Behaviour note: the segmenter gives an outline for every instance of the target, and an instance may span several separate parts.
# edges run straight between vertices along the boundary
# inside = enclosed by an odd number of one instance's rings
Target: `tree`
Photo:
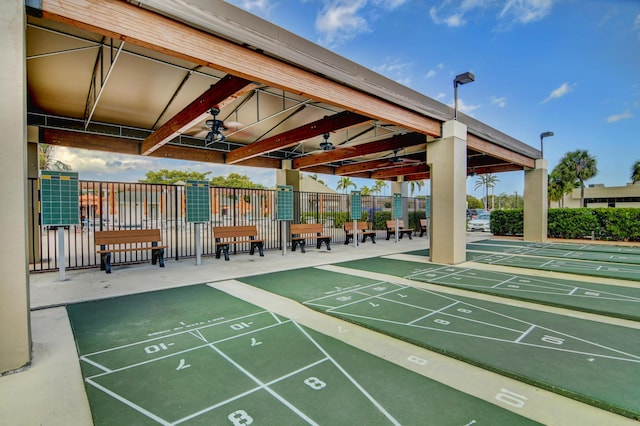
[[[352,186],[354,189],[357,188],[356,184],[348,177],[342,177],[338,182],[336,189],[339,190],[343,190],[345,194],[348,190],[348,188]]]
[[[640,181],[640,160],[638,160],[632,165],[630,178],[634,184]]]
[[[372,195],[372,192],[371,188],[367,187],[368,186],[363,186],[361,189],[361,195],[365,196],[369,196]]]
[[[377,180],[376,180],[372,190],[373,193],[382,193],[387,186],[387,182],[384,180],[379,179]]]
[[[409,184],[411,196],[413,196],[413,194],[416,188],[417,188],[418,192],[420,191],[425,184],[425,181],[423,180],[416,180],[414,181],[409,181]]]
[[[486,174],[480,175],[476,181],[474,189],[484,188],[485,193],[484,197],[485,201],[484,208],[487,209],[489,208],[489,188],[494,188],[496,183],[499,182],[498,177],[490,173]],[[492,202],[492,208],[494,207]]]
[[[467,207],[471,209],[475,209],[484,207],[482,201],[471,195],[467,195]]]
[[[595,157],[589,155],[588,151],[584,150],[578,150],[566,153],[560,162],[562,166],[561,172],[565,173],[566,181],[574,182],[578,182],[581,189],[580,194],[581,194],[580,207],[584,206],[584,193],[585,181],[597,175],[598,171]]]
[[[38,144],[39,166],[39,170],[64,171],[72,171],[71,167],[67,164],[54,158],[53,155],[56,147],[51,145],[43,144]]]
[[[219,176],[213,177],[210,181],[212,186],[232,188],[241,188],[262,189],[266,188],[263,185],[255,183],[247,176],[236,173],[231,173],[225,177],[226,176]]]
[[[170,184],[175,184],[179,182],[186,183],[187,180],[206,180],[210,172],[203,173],[190,171],[189,172],[177,170],[162,169],[158,171],[148,171],[145,175],[145,179],[139,180],[140,183]]]

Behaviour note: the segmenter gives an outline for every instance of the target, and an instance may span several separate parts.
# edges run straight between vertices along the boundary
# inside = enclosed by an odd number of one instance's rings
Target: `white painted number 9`
[[[315,377],[310,377],[304,380],[305,384],[314,390],[320,390],[326,387],[326,383]]]
[[[247,412],[243,410],[237,410],[228,415],[228,418],[234,426],[240,426],[249,425],[253,423],[253,417],[249,416]]]

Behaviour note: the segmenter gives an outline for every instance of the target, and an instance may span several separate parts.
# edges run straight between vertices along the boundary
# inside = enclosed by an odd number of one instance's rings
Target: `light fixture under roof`
[[[324,141],[320,143],[320,147],[323,151],[327,151],[334,150],[335,148],[332,143],[328,141],[329,137],[329,135],[330,134],[327,133],[323,134]]]

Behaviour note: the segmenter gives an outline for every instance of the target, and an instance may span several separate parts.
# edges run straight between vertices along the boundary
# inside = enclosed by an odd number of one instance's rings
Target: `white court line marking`
[[[502,285],[507,283],[517,278],[520,278],[517,276],[512,276],[511,278],[504,280],[503,281],[498,283],[491,287],[491,288],[495,288]]]
[[[330,294],[326,294],[323,296],[308,300],[304,303],[310,303],[315,301],[324,299],[329,298],[334,298],[343,294],[358,291],[364,290],[378,285],[383,284],[398,286],[399,285],[380,281],[364,286],[359,286],[343,290],[342,291]]]
[[[107,373],[111,372],[112,370],[94,361],[87,358],[84,355],[80,357],[80,361],[81,360],[98,368],[106,372]]]
[[[445,306],[437,310],[435,310],[423,316],[417,318],[409,322],[408,325],[411,325],[424,319],[428,318],[428,317],[442,312],[442,311],[447,309],[460,303],[461,302],[455,302],[447,306]],[[388,300],[392,302],[394,301],[390,300]],[[389,299],[384,299],[387,300]]]
[[[312,425],[318,425],[314,421],[297,408],[283,397],[268,386],[237,363],[231,358],[219,349],[213,344],[208,345],[216,352],[225,359],[232,365],[261,387],[279,401],[286,406],[293,412],[303,419],[308,423]]]
[[[251,389],[213,405],[205,408],[180,419],[174,422],[173,425],[176,425],[192,419],[208,412],[216,409],[224,405],[242,398],[260,390],[266,390],[265,388],[273,385],[300,373],[316,366],[330,360],[324,358],[307,365],[275,379],[265,384]]]
[[[109,348],[104,350],[98,351],[82,355],[87,357],[122,349],[129,347],[135,346],[140,344],[152,342],[159,340],[163,340],[167,338],[172,337],[178,336],[183,334],[187,334],[191,331],[198,330],[221,325],[247,318],[254,316],[263,314],[268,313],[266,310],[230,319],[212,324],[204,325],[200,327],[197,327],[191,330],[186,330],[170,334],[152,338],[139,341],[115,347]]]
[[[569,295],[574,295],[574,293],[580,289],[579,287],[576,287],[567,294]]]
[[[534,325],[532,325],[532,326],[518,337],[514,342],[515,343],[520,343],[522,339],[523,339],[532,331],[537,327]]]
[[[208,341],[201,333],[199,329],[194,329],[196,330],[190,330],[189,333],[198,339],[204,341],[204,342],[208,342]]]
[[[378,408],[378,410],[382,413],[395,425],[400,426],[400,423],[379,403],[338,363],[334,358],[320,345],[298,324],[294,320],[293,324],[319,349],[333,364],[337,369],[343,373],[343,374],[368,400]]]
[[[158,361],[171,357],[194,351],[208,346],[211,344],[216,344],[231,340],[242,337],[277,326],[284,323],[277,324],[273,324],[257,329],[249,331],[212,342],[197,346],[188,348],[184,350],[170,353],[166,355],[132,364],[119,368],[111,370],[109,373],[102,373],[89,377],[92,378],[100,377],[111,373],[115,373]]]
[[[170,423],[158,416],[143,408],[118,394],[113,392],[107,388],[93,381],[90,378],[84,379],[93,386],[114,398],[138,412],[159,423],[163,425],[169,426]]]
[[[585,343],[640,360],[640,356],[629,354],[619,350],[602,345],[561,332],[551,329],[539,326],[535,324],[478,306],[467,302],[463,302],[451,297],[442,295],[425,289],[415,288],[414,289],[446,299],[459,302],[477,309],[510,319],[514,321],[529,325],[535,325],[539,328],[577,340]],[[342,312],[338,314],[385,322],[412,327],[416,327],[444,332],[469,336],[509,342],[511,341],[476,335],[446,330],[439,328],[428,327],[412,324],[408,324],[389,320]],[[544,348],[569,352],[582,353],[584,352],[561,349],[540,345],[526,344],[530,346],[536,346]],[[640,361],[631,360],[604,355],[592,354],[596,356],[634,362]],[[354,303],[349,304],[327,310],[327,312],[333,312],[345,306],[351,305]]]

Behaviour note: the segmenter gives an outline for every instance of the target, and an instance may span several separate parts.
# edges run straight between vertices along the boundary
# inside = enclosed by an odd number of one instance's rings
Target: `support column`
[[[541,159],[537,159],[535,165],[535,169],[525,171],[524,192],[524,241],[543,242],[547,240],[548,228],[548,179],[547,160]]]
[[[466,206],[467,126],[457,121],[448,121],[443,124],[442,139],[427,143],[427,162],[430,166],[431,184],[431,209],[432,231],[430,241],[430,257],[433,262],[449,264],[457,264],[466,261]]]
[[[2,150],[0,157],[0,190],[3,208],[0,218],[0,226],[4,243],[0,245],[0,270],[2,274],[0,289],[0,374],[17,370],[30,364],[31,358],[31,349],[28,272],[27,227],[27,142],[26,111],[25,6],[23,0],[0,1],[0,27],[3,35],[0,39],[0,50],[3,54],[3,65],[0,69],[0,91],[3,95],[3,101],[0,105],[0,146]]]

